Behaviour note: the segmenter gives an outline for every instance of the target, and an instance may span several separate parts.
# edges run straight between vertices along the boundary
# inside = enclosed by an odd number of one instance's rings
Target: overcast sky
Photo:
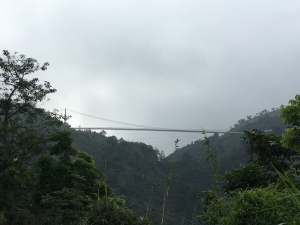
[[[47,80],[58,90],[56,94],[50,95],[51,101],[42,106],[50,110],[66,108],[103,118],[147,126],[173,128],[200,129],[227,129],[238,120],[261,111],[285,104],[300,92],[300,1],[264,0],[235,0],[204,1],[194,0],[179,1],[175,0],[131,0],[108,1],[94,0],[79,1],[59,0],[2,0],[0,10],[0,50],[16,51],[36,59],[41,63],[49,61],[50,65],[47,71],[36,74],[42,80]],[[113,131],[108,133],[132,141],[141,141],[163,150],[168,154],[174,149],[174,139],[181,139],[179,145],[183,146],[202,137],[198,134],[189,135],[180,133],[145,133]],[[77,122],[84,126],[84,121]]]

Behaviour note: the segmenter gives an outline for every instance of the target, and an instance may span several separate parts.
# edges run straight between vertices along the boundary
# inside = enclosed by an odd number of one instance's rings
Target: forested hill
[[[249,115],[247,120],[242,119],[237,122],[233,127],[231,127],[229,131],[234,133],[227,133],[220,135],[216,133],[209,137],[214,149],[216,149],[220,155],[227,155],[237,151],[241,148],[244,149],[242,146],[241,138],[244,134],[236,134],[233,132],[242,132],[246,130],[249,131],[256,129],[259,130],[265,130],[267,134],[272,133],[278,135],[283,133],[285,126],[283,122],[278,118],[279,114],[278,110],[270,112],[262,113],[261,112],[259,116],[251,117]],[[198,140],[188,145],[183,147],[178,151],[177,151],[172,155],[176,160],[180,160],[183,156],[184,157],[188,154],[192,156],[199,154],[199,149],[204,149],[203,140]]]
[[[168,217],[168,224],[180,224],[184,216],[186,221],[190,221],[196,218],[201,208],[201,197],[204,191],[210,189],[215,183],[211,166],[206,160],[209,155],[211,150],[217,153],[218,159],[218,170],[220,174],[235,168],[241,163],[245,162],[244,146],[241,142],[241,138],[242,134],[227,134],[221,135],[215,134],[209,137],[211,147],[210,151],[204,144],[204,140],[197,140],[193,143],[178,149],[178,150],[166,158],[156,149],[143,143],[132,142],[128,142],[122,139],[118,139],[114,136],[106,138],[105,133],[98,133],[90,131],[76,131],[71,129],[74,140],[74,144],[77,150],[85,151],[93,156],[96,165],[106,177],[108,185],[118,194],[126,196],[127,202],[131,204],[131,207],[141,215],[150,217],[155,220],[161,218],[161,213],[163,202],[164,189],[169,167],[171,161],[172,169],[172,178],[170,181],[169,195],[166,202]],[[259,113],[261,114],[253,118],[249,116],[247,120],[240,120],[229,131],[240,131],[257,129],[266,130],[272,130],[271,133],[279,134],[283,132],[284,128],[282,121],[278,119],[279,112],[276,110],[272,112]],[[217,182],[221,182],[220,177]]]

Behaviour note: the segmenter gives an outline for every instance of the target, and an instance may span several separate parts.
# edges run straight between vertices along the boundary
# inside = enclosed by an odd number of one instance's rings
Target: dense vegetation
[[[280,117],[287,126],[282,135],[268,134],[258,130],[248,131],[244,132],[243,142],[246,143],[247,165],[243,165],[223,175],[225,181],[222,187],[223,193],[215,189],[207,192],[204,198],[204,207],[199,217],[202,223],[210,225],[221,224],[259,224],[300,224],[299,181],[300,154],[299,145],[300,95],[296,95],[295,100],[290,100],[288,105],[280,109],[281,112]]]
[[[131,208],[143,216],[147,216],[154,220],[161,222],[163,201],[164,197],[164,189],[168,172],[168,166],[170,162],[174,162],[174,167],[172,170],[172,178],[169,184],[169,192],[166,201],[166,215],[167,213],[166,223],[184,224],[197,223],[197,218],[203,207],[203,202],[204,192],[217,185],[224,186],[226,181],[222,175],[227,171],[231,171],[237,168],[246,168],[240,172],[243,172],[249,176],[243,178],[247,181],[250,176],[253,180],[270,175],[262,167],[256,168],[256,166],[248,167],[244,165],[250,160],[250,155],[244,150],[249,143],[243,142],[243,136],[247,142],[246,133],[242,131],[255,129],[270,130],[275,136],[280,134],[284,131],[285,127],[284,123],[278,118],[279,114],[278,109],[271,112],[263,111],[253,118],[248,116],[248,120],[240,120],[231,131],[236,132],[240,131],[242,133],[228,133],[220,136],[217,134],[208,137],[210,144],[210,149],[204,144],[206,140],[198,140],[189,145],[178,149],[171,155],[165,158],[160,151],[142,143],[130,142],[114,137],[106,137],[104,132],[98,133],[90,131],[76,131],[71,129],[76,148],[93,155],[96,166],[105,172],[108,185],[113,188],[114,192],[126,196],[127,201],[131,204]],[[217,170],[218,174],[214,179],[213,156],[217,159]],[[261,180],[261,184],[269,184],[269,181]],[[258,173],[255,177],[250,175],[249,170],[254,174]],[[259,134],[260,130],[254,133]],[[263,136],[262,132],[259,136]]]
[[[54,112],[48,112],[36,106],[46,100],[48,95],[57,91],[47,82],[40,84],[36,77],[28,81],[27,77],[38,70],[47,70],[48,62],[40,66],[36,60],[16,53],[12,54],[4,50],[0,60],[1,95],[0,102],[0,213],[0,224],[8,225],[19,224],[100,224],[151,224],[147,220],[136,215],[126,207],[124,199],[111,194],[111,190],[106,184],[101,172],[97,169],[91,156],[85,152],[81,152],[75,149],[72,144],[71,132],[63,128],[61,120],[66,119]]]

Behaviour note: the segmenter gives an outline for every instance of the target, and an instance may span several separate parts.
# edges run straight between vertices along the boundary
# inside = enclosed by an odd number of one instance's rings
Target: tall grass
[[[296,185],[295,184],[294,180],[291,177],[286,171],[281,172],[275,169],[280,179],[285,186],[289,191],[290,193],[290,195],[285,198],[287,198],[292,197],[300,207],[300,192]]]

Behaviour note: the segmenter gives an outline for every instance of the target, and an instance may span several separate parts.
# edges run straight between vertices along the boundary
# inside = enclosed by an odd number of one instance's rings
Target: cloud
[[[37,59],[41,62],[50,61],[50,68],[41,74],[41,80],[49,80],[58,91],[45,106],[49,108],[68,108],[104,118],[151,126],[177,128],[227,128],[238,120],[265,108],[270,109],[286,103],[299,92],[300,52],[300,32],[298,28],[300,20],[300,5],[299,1],[211,1],[140,1],[136,0],[102,1],[31,1],[7,1],[2,4],[0,11],[0,27],[2,31],[0,42],[1,48],[19,52]],[[183,139],[181,146],[200,137],[199,135],[171,134],[156,134],[161,138],[153,138],[155,134],[141,134],[109,132],[131,140],[140,140],[170,152],[173,148],[172,138]]]

